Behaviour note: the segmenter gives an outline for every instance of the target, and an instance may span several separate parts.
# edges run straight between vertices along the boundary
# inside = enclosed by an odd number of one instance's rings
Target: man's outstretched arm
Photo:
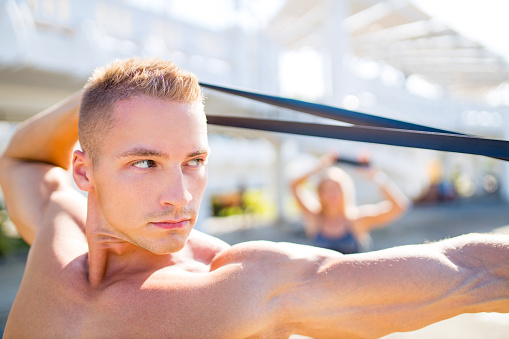
[[[464,313],[492,312],[509,313],[509,235],[471,234],[431,244],[406,246],[375,252],[325,259],[317,268],[316,273],[310,273],[302,285],[291,293],[287,307],[303,326],[302,334],[320,337],[335,337],[334,329],[354,337],[375,338],[394,332],[412,331],[442,320]]]
[[[78,114],[81,92],[78,92],[58,104],[31,118],[20,125],[3,155],[0,162],[0,181],[9,215],[26,241],[31,244],[44,223],[44,219],[49,208],[54,206],[54,202],[65,207],[67,213],[80,227],[84,227],[86,200],[73,189],[66,171],[70,167],[72,151],[78,141]],[[63,196],[54,197],[55,192],[66,192]]]
[[[261,299],[264,305],[252,317],[259,316],[268,327],[275,326],[293,333],[320,338],[377,338],[395,332],[412,331],[442,320],[464,313],[490,312],[509,313],[509,235],[471,234],[430,244],[404,246],[368,253],[345,255],[314,247],[283,243],[255,242],[236,245],[215,259],[213,270],[231,263],[241,263],[250,284],[267,287],[266,297]]]

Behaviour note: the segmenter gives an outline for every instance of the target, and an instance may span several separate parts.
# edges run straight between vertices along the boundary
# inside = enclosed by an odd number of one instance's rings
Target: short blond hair
[[[101,141],[108,132],[114,126],[113,111],[116,103],[129,98],[139,96],[145,96],[183,103],[203,105],[203,96],[197,79],[195,75],[180,68],[171,62],[159,59],[137,58],[117,60],[108,65],[96,69],[85,85],[81,103],[79,118],[79,139],[82,149],[89,154],[93,161],[97,160],[100,153]]]

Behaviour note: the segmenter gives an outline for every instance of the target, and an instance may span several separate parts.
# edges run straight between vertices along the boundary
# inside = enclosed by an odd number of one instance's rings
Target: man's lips
[[[157,227],[164,229],[177,229],[182,228],[188,225],[190,219],[186,218],[181,218],[183,219],[173,220],[165,220],[156,222],[152,222],[150,223],[154,225]]]

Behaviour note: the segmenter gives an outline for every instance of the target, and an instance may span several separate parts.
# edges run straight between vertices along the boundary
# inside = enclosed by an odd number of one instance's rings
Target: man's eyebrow
[[[145,148],[136,147],[128,150],[122,153],[117,156],[118,158],[135,157],[157,157],[167,159],[169,158],[169,154],[156,150]],[[198,150],[187,154],[187,157],[190,158],[210,153],[210,148],[202,148]]]
[[[118,155],[117,157],[121,158],[130,157],[154,157],[165,158],[169,158],[168,154],[167,154],[163,152],[151,149],[145,148],[141,148],[137,147],[128,150]]]
[[[210,153],[210,149],[208,148],[202,148],[194,152],[189,153],[187,156],[189,158],[190,158],[206,154]]]

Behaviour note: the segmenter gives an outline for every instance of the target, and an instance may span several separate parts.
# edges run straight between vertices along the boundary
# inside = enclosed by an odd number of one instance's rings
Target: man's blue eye
[[[138,168],[148,168],[155,167],[155,162],[152,160],[141,160],[134,163],[133,162],[133,166],[137,167]]]

